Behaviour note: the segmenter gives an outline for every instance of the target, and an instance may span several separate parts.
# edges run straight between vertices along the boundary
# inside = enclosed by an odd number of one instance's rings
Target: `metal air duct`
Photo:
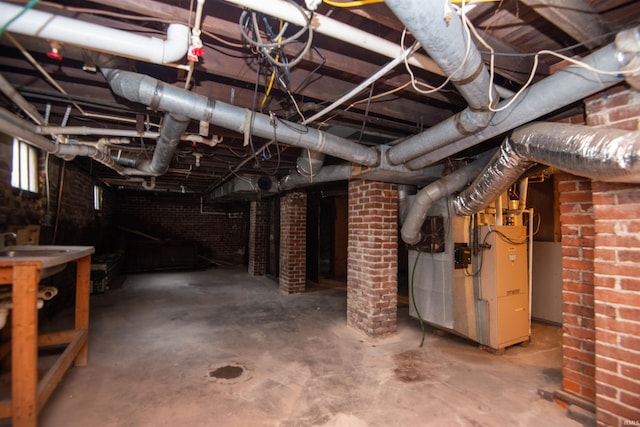
[[[438,148],[486,127],[494,114],[489,108],[492,99],[496,104],[500,97],[492,86],[490,100],[490,76],[482,61],[481,55],[472,42],[469,32],[456,13],[452,11],[445,17],[442,11],[447,10],[448,0],[387,0],[385,3],[411,32],[421,45],[445,73],[469,105],[466,109],[433,127],[390,148],[387,154],[390,164],[397,165],[419,156],[434,148]]]
[[[541,122],[528,125],[517,130],[505,140],[498,151],[469,188],[463,192],[452,202],[456,215],[470,215],[486,207],[513,184],[533,163],[541,163],[577,175],[600,181],[632,183],[640,183],[640,131],[630,131],[574,125]]]
[[[317,151],[368,166],[377,165],[379,161],[377,152],[373,149],[356,143],[352,141],[304,126],[228,104],[169,85],[151,77],[127,71],[103,68],[102,71],[115,93],[131,101],[147,105],[154,109],[181,115],[195,120],[208,122],[215,125],[241,133],[251,132],[255,136],[271,139],[275,138],[280,142]]]
[[[486,128],[441,148],[437,147],[437,141],[432,145],[430,141],[424,141],[429,147],[429,152],[406,163],[407,168],[415,170],[428,166],[445,158],[501,134],[558,109],[608,88],[624,80],[624,76],[618,73],[633,59],[628,53],[632,49],[640,50],[640,26],[617,34],[616,41],[625,40],[625,46],[622,50],[613,43],[580,60],[587,66],[603,71],[608,74],[598,73],[581,66],[570,66],[561,70],[528,88],[512,106],[496,113]],[[510,100],[504,100],[498,105],[498,109],[507,104]]]

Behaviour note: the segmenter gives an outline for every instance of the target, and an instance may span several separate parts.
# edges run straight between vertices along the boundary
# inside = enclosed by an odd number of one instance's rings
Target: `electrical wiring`
[[[23,7],[23,8],[20,12],[10,19],[3,25],[0,28],[0,36],[3,36],[2,35],[11,24],[19,18],[25,13],[29,10],[33,8],[38,2],[40,0],[32,0]]]
[[[385,1],[383,0],[367,0],[351,1],[343,2],[328,0],[323,0],[324,3],[334,7],[347,8],[358,7],[371,4],[382,3]]]
[[[640,72],[640,67],[629,70],[610,71],[599,69],[583,62],[562,54],[557,51],[543,49],[533,54],[533,63],[531,71],[527,80],[521,88],[510,98],[506,104],[498,108],[492,107],[494,99],[493,93],[495,70],[495,52],[492,46],[484,40],[477,31],[475,27],[466,16],[464,5],[468,3],[464,0],[460,0],[462,7],[454,6],[460,13],[463,22],[465,26],[489,52],[490,58],[489,71],[490,75],[489,92],[489,102],[488,109],[493,112],[500,112],[510,107],[531,84],[536,73],[539,63],[539,59],[541,55],[548,55],[556,57],[566,61],[576,66],[581,67],[598,74],[613,76],[623,76],[636,74]],[[523,56],[531,56],[531,54],[523,54]]]
[[[303,7],[291,0],[288,1],[297,8],[305,19],[305,25],[293,35],[285,38],[276,36],[275,41],[269,42],[263,41],[260,32],[257,15],[255,12],[245,10],[241,15],[239,22],[241,35],[247,44],[253,47],[268,61],[275,66],[289,69],[298,64],[310,50],[313,39],[313,31],[311,21],[313,14],[308,14]],[[301,38],[306,33],[307,39],[303,48],[292,60],[284,62],[277,59],[273,56],[273,51],[279,52],[284,46]],[[251,30],[249,35],[249,29]]]

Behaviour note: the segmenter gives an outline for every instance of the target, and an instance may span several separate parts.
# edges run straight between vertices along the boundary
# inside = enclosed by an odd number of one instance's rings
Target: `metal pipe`
[[[58,126],[37,126],[34,131],[39,134],[52,135],[60,134],[63,135],[91,135],[110,136],[131,137],[156,138],[159,136],[159,132],[150,132],[148,131],[140,132],[132,130],[117,129],[94,128],[86,126],[70,126],[66,127]]]
[[[319,152],[307,149],[303,149],[300,155],[297,159],[296,164],[296,171],[301,175],[308,177],[313,177],[317,175],[320,171],[323,166],[325,158],[324,154]]]
[[[421,228],[432,205],[439,200],[450,195],[463,188],[482,170],[492,153],[484,153],[475,161],[428,185],[420,190],[417,194],[412,204],[401,228],[401,236],[403,241],[411,245],[417,244],[421,239]]]
[[[192,119],[206,122],[241,133],[251,132],[255,136],[271,139],[276,139],[280,142],[317,151],[368,166],[376,166],[379,161],[377,152],[373,149],[356,143],[352,141],[275,117],[255,112],[218,101],[169,85],[151,77],[131,72],[106,68],[101,70],[115,93],[129,100],[150,106],[154,109],[182,115]]]
[[[16,33],[74,45],[92,50],[96,50],[159,64],[164,64],[178,61],[184,57],[187,51],[189,42],[189,27],[179,24],[170,24],[167,29],[167,38],[164,40],[154,37],[143,36],[124,31],[61,16],[38,10],[31,9],[23,14],[8,26],[7,31]],[[0,2],[0,26],[6,24],[13,17],[22,11],[22,6]]]
[[[398,165],[421,155],[435,148],[441,147],[486,127],[495,113],[490,110],[493,99],[496,104],[499,97],[497,92],[490,84],[490,75],[483,63],[480,53],[472,42],[469,31],[456,13],[449,13],[449,19],[443,19],[443,11],[447,8],[448,0],[387,0],[385,3],[411,32],[416,39],[450,79],[460,94],[464,97],[468,104],[466,109],[435,126],[392,147],[387,153],[389,162],[394,165]]]
[[[154,152],[151,160],[144,160],[136,167],[142,171],[148,172],[152,175],[163,175],[167,170],[182,136],[188,126],[190,119],[179,114],[167,113],[164,117],[162,126],[160,130],[160,134],[156,141]]]
[[[31,104],[14,88],[12,84],[5,79],[3,75],[0,74],[0,90],[24,112],[35,122],[38,124],[44,124],[45,120],[35,107]]]
[[[601,91],[623,81],[623,75],[600,74],[583,67],[573,65],[565,68],[544,79],[528,88],[525,94],[510,107],[495,114],[491,122],[486,128],[466,137],[440,148],[433,149],[428,141],[424,141],[429,147],[429,152],[406,163],[407,167],[414,170],[423,168],[486,140],[501,134],[565,106]],[[583,59],[582,62],[588,66],[608,72],[617,72],[629,62],[630,58],[618,49],[615,44],[611,43]],[[510,101],[505,99],[498,105],[499,109]],[[640,27],[636,27],[628,31],[639,31]],[[635,42],[640,45],[640,40]]]
[[[279,183],[279,191],[285,191],[297,188],[311,185],[319,183],[331,182],[349,180],[353,174],[353,168],[351,164],[342,164],[336,165],[324,166],[317,175],[316,174],[313,178],[295,173],[293,173],[281,179]]]
[[[640,131],[628,131],[624,130],[541,122],[528,125],[518,129],[505,141],[471,186],[461,193],[453,202],[455,213],[459,215],[469,215],[484,209],[493,200],[505,191],[534,163],[541,163],[570,173],[599,181],[633,183],[640,183]]]

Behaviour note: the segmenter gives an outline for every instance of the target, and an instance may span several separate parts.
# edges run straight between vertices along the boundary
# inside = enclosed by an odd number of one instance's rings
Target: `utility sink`
[[[61,254],[67,252],[66,250],[58,249],[35,249],[23,250],[19,250],[13,249],[0,251],[0,257],[18,258],[23,257],[38,257],[42,256],[44,257],[49,256],[53,256]]]

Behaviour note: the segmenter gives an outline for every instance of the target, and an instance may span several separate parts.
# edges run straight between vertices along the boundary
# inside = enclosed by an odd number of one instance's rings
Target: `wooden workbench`
[[[75,366],[86,366],[88,353],[89,302],[91,255],[94,251],[94,247],[73,247],[62,256],[40,258],[42,259],[16,258],[8,262],[7,257],[0,257],[0,283],[12,283],[11,336],[10,348],[11,356],[11,399],[0,402],[0,418],[12,418],[13,427],[32,427],[37,425],[37,416],[66,371],[75,360]],[[69,262],[75,262],[77,266],[76,281],[75,316],[74,329],[42,335],[38,336],[38,321],[37,296],[40,274],[43,269],[63,264]],[[39,347],[66,344],[66,348],[39,382],[37,364]]]

